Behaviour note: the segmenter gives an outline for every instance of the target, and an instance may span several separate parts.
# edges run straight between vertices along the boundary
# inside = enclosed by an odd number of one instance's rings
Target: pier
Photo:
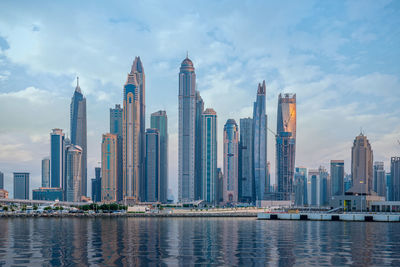
[[[258,213],[257,218],[259,220],[301,220],[334,221],[356,221],[363,222],[361,221],[372,222],[400,222],[400,213],[392,214],[388,214],[366,213],[342,213],[338,214],[320,213]]]

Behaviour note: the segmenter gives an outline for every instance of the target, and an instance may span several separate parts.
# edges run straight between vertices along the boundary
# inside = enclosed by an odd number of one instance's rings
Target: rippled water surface
[[[0,266],[18,265],[23,266],[98,265],[102,266],[119,265],[178,265],[185,266],[197,264],[231,265],[308,266],[334,265],[377,266],[389,265],[400,266],[400,223],[330,222],[308,221],[258,221],[252,218],[6,218],[1,218],[0,223]]]

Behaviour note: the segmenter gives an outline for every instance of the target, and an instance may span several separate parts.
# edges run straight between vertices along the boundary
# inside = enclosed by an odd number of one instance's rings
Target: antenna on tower
[[[188,49],[187,52],[186,58],[188,59]]]

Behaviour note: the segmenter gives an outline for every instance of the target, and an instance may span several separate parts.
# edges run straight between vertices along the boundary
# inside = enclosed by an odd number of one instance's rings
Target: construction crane
[[[292,109],[290,115],[288,119],[284,121],[285,132],[286,130],[287,132],[287,127],[290,121],[295,110],[296,109]]]

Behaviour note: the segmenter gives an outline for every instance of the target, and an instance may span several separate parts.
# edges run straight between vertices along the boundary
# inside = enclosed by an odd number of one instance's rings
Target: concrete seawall
[[[400,214],[378,214],[362,213],[338,214],[316,213],[258,213],[257,219],[262,220],[308,220],[331,221],[356,221],[379,222],[400,222]]]

